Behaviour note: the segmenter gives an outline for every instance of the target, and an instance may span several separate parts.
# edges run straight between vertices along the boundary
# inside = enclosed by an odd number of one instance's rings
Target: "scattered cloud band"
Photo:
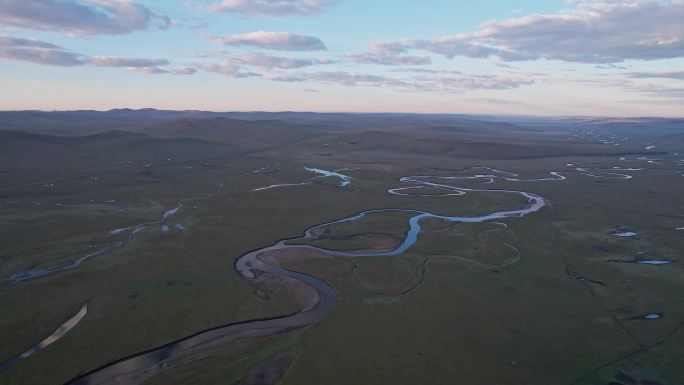
[[[286,51],[311,51],[326,50],[326,46],[320,39],[316,37],[285,32],[274,32],[259,31],[242,34],[238,34],[215,38],[214,42],[227,46],[250,47]]]
[[[297,15],[309,15],[318,13],[338,3],[338,0],[224,0],[219,2],[209,5],[208,9],[214,12],[233,13],[247,15],[267,15],[274,16]]]
[[[164,28],[170,26],[170,20],[167,16],[155,13],[146,7],[133,1],[113,0],[60,0],[56,1],[34,0],[1,0],[0,5],[0,24],[10,27],[23,28],[65,33],[75,35],[118,35],[130,33],[137,30],[143,30],[153,26]]]

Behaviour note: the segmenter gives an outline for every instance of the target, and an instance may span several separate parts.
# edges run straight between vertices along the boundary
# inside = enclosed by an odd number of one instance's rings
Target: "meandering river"
[[[431,196],[460,195],[473,192],[482,193],[515,194],[526,198],[526,204],[521,208],[484,214],[479,216],[448,216],[420,210],[402,209],[381,209],[364,211],[341,219],[317,225],[306,230],[303,236],[295,239],[314,239],[313,232],[319,228],[341,223],[354,221],[372,214],[397,211],[413,213],[409,220],[409,229],[402,243],[396,249],[387,252],[367,253],[342,252],[322,249],[311,245],[292,245],[286,243],[289,239],[279,241],[272,245],[246,253],[237,259],[234,266],[237,274],[249,281],[256,279],[259,274],[267,273],[275,276],[293,279],[314,289],[318,294],[318,300],[314,305],[293,314],[273,318],[253,320],[216,327],[170,343],[160,347],[115,361],[72,380],[69,384],[77,385],[111,384],[141,384],[169,369],[188,361],[201,350],[228,343],[242,337],[253,337],[273,335],[310,326],[320,321],[336,306],[338,295],[334,288],[319,278],[299,272],[290,270],[266,262],[259,257],[265,253],[286,250],[316,250],[333,257],[389,256],[403,253],[415,244],[421,231],[420,221],[430,218],[451,222],[475,223],[523,216],[537,212],[547,204],[541,196],[527,192],[511,190],[481,189],[468,189],[429,181],[435,179],[450,179],[426,176],[413,176],[400,179],[402,183],[411,185],[398,193],[398,189],[389,189],[388,193],[405,195],[407,190],[425,187],[444,190],[445,194],[435,194]],[[537,180],[563,180],[554,173],[553,177]],[[491,175],[478,175],[470,178],[491,178]]]

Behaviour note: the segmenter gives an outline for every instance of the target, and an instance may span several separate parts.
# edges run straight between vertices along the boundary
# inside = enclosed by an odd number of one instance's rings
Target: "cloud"
[[[397,68],[390,70],[391,72],[406,73],[410,73],[433,74],[462,74],[462,71],[452,70],[441,70],[437,69],[419,68]]]
[[[236,78],[252,77],[261,76],[261,73],[253,72],[252,68],[257,68],[265,71],[298,69],[318,65],[332,64],[335,61],[329,59],[315,58],[296,58],[265,55],[257,53],[248,53],[237,56],[231,56],[222,52],[221,53],[211,54],[211,56],[220,56],[224,58],[221,61],[213,63],[198,63],[193,66],[205,71],[217,73]],[[200,57],[207,57],[203,55]]]
[[[646,93],[656,97],[684,98],[684,87],[674,87],[667,85],[650,83],[648,82],[630,82],[623,84],[624,89],[634,92]]]
[[[164,74],[171,73],[170,71],[160,67],[170,65],[169,61],[165,59],[147,58],[131,58],[123,57],[101,56],[94,56],[96,57],[91,57],[86,60],[87,64],[99,67],[119,67],[126,68],[135,72],[146,74]]]
[[[428,56],[417,56],[393,54],[369,52],[371,53],[364,53],[347,55],[347,58],[356,63],[365,64],[373,64],[393,66],[404,65],[427,65],[431,64],[431,58]]]
[[[318,38],[313,36],[301,35],[285,32],[274,32],[258,31],[249,33],[233,35],[215,38],[213,41],[217,43],[229,46],[241,46],[261,48],[274,50],[293,51],[308,51],[325,50],[327,49],[323,42]]]
[[[491,104],[504,105],[523,105],[522,101],[518,100],[513,100],[494,98],[472,98],[467,100],[472,101],[474,101],[472,102]]]
[[[421,50],[433,52],[451,58],[458,56],[467,56],[477,58],[485,58],[500,53],[500,50],[474,42],[472,38],[465,34],[449,37],[442,37],[429,40],[415,39],[406,39],[399,41],[381,41],[373,44],[373,49],[377,52],[384,52],[396,54],[406,53],[410,50]]]
[[[170,73],[169,71],[163,68],[154,66],[148,67],[144,67],[140,66],[142,67],[125,67],[128,69],[134,72],[136,72],[142,74],[154,75],[159,74],[166,74]]]
[[[407,66],[428,65],[432,63],[431,57],[427,56],[405,55],[407,50],[401,47],[395,46],[391,43],[388,45],[383,42],[371,43],[370,52],[366,52],[355,54],[346,55],[346,58],[356,63],[363,64],[372,64],[392,66]]]
[[[116,67],[139,68],[148,67],[165,66],[170,64],[168,60],[164,59],[134,58],[117,57],[107,56],[95,56],[87,59],[88,64],[101,67]]]
[[[192,75],[196,73],[197,69],[190,67],[179,67],[177,68],[173,68],[169,70],[169,73],[176,75]]]
[[[76,66],[84,64],[84,57],[83,56],[47,42],[31,39],[27,39],[4,36],[0,36],[0,58],[14,60],[29,62],[39,64],[61,66]]]
[[[501,21],[495,20],[484,22],[479,31],[431,39],[411,39],[376,43],[386,52],[402,53],[412,50],[423,50],[440,54],[446,57],[463,56],[477,58],[498,57],[505,61],[535,60],[542,59],[601,64],[621,62],[630,59],[651,60],[684,57],[684,0],[661,1],[657,0],[604,0],[600,1],[572,1],[573,7],[554,14],[535,14]]]
[[[334,83],[353,87],[361,85],[366,86],[384,86],[393,83],[398,85],[401,81],[377,75],[351,73],[343,71],[321,71],[317,72],[311,72],[288,75],[274,75],[265,78],[271,80],[285,82],[296,82],[313,81]]]
[[[261,14],[274,16],[295,15],[308,15],[320,12],[338,3],[338,0],[223,0],[220,2],[209,5],[208,9],[215,12],[234,13],[246,15],[257,15]]]
[[[684,71],[670,71],[666,72],[636,72],[628,73],[627,76],[633,78],[642,78],[640,79],[649,78],[673,79],[684,80]]]
[[[683,76],[677,70],[670,72],[657,72],[653,73],[647,72],[643,72],[623,73],[621,78],[609,78],[598,81],[595,85],[602,88],[610,87],[619,88],[626,92],[646,94],[656,98],[684,98],[684,84],[678,76]],[[662,79],[667,79],[663,83]]]
[[[336,84],[353,87],[359,86],[388,88],[403,91],[436,92],[445,93],[464,92],[472,90],[501,90],[517,88],[522,86],[534,84],[537,80],[532,76],[507,77],[496,75],[470,75],[443,77],[420,76],[409,78],[399,78],[376,75],[356,73],[341,71],[319,71],[317,72],[304,72],[292,74],[266,76],[264,79],[285,82],[305,82],[310,81]]]
[[[628,69],[629,67],[630,66],[611,64],[607,64],[605,65],[595,65],[594,68],[599,69],[611,69],[609,70],[616,69]]]
[[[454,90],[505,90],[518,88],[522,86],[531,85],[535,83],[536,79],[530,76],[520,76],[516,77],[493,75],[464,75],[466,76],[427,78],[428,83],[434,86],[435,90],[447,91]]]
[[[216,73],[224,75],[235,78],[258,77],[262,74],[252,72],[242,66],[229,61],[225,61],[218,63],[200,63],[195,66],[204,71]]]
[[[23,28],[60,32],[76,35],[114,35],[125,34],[138,30],[146,29],[153,25],[163,28],[170,26],[170,20],[167,16],[154,13],[144,6],[131,1],[121,0],[53,0],[49,1],[41,0],[1,0],[0,5],[0,25]]]
[[[281,69],[294,69],[318,65],[335,63],[329,59],[307,58],[296,58],[272,56],[258,54],[252,53],[248,53],[235,58],[227,59],[237,64],[238,64],[256,67],[264,70]]]
[[[170,65],[167,59],[145,58],[134,58],[103,56],[90,57],[70,51],[66,49],[44,41],[4,36],[0,36],[0,59],[7,59],[45,65],[62,66],[66,67],[73,66],[87,65],[99,67],[115,67],[126,68],[139,73],[150,74],[163,74],[190,75],[196,72],[195,68],[187,67],[169,68],[171,69],[161,68]]]
[[[126,67],[134,72],[145,74],[152,74],[150,75],[159,74],[186,75],[193,75],[198,71],[194,68],[190,67],[184,67],[172,68],[168,69],[155,66],[140,66],[138,67]]]

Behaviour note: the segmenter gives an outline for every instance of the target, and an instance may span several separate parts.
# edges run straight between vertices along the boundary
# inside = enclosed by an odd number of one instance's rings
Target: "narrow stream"
[[[57,328],[52,334],[21,354],[0,364],[0,372],[5,370],[49,346],[61,338],[77,325],[86,315],[88,311],[88,303],[84,303],[76,314]]]

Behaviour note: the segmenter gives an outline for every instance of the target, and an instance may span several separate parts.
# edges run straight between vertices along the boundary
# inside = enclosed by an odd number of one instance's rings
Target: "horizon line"
[[[39,112],[48,113],[71,112],[102,112],[102,113],[122,110],[139,111],[152,110],[156,111],[179,112],[228,113],[256,113],[281,114],[286,113],[307,114],[338,114],[361,115],[409,115],[432,116],[442,115],[443,116],[478,116],[530,118],[607,118],[634,119],[684,119],[684,115],[617,115],[547,115],[541,114],[537,115],[523,114],[485,114],[454,112],[398,112],[378,111],[374,112],[354,111],[330,111],[298,110],[213,110],[191,109],[167,109],[151,107],[134,108],[126,107],[113,107],[115,108],[101,109],[94,108],[80,109],[0,109],[0,113],[19,112]]]

